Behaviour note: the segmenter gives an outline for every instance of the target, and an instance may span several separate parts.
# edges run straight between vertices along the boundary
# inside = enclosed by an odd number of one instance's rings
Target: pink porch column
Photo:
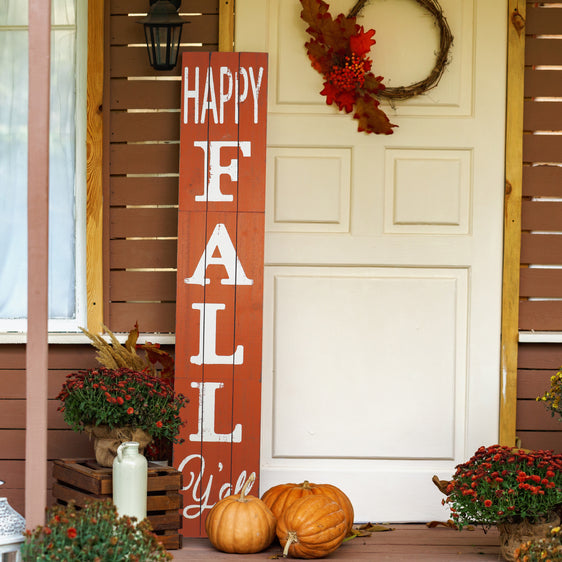
[[[47,388],[48,350],[48,207],[49,185],[49,121],[51,0],[29,0],[29,94],[28,117],[28,315],[26,358],[26,420],[25,513],[28,529],[44,523],[44,511],[47,501]]]

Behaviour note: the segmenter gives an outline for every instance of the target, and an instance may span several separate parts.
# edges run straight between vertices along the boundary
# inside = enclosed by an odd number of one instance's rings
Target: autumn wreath
[[[329,5],[322,0],[300,0],[303,8],[300,16],[309,26],[306,30],[313,38],[304,44],[312,65],[324,78],[322,95],[326,96],[326,103],[330,105],[334,104],[341,110],[350,113],[355,109],[353,117],[359,121],[358,130],[368,133],[385,134],[392,134],[396,125],[391,124],[387,116],[380,108],[380,103],[377,98],[404,99],[423,93],[437,85],[447,62],[449,49],[453,38],[437,0],[415,0],[432,14],[440,30],[440,46],[435,66],[426,79],[406,87],[387,88],[383,85],[381,76],[377,76],[371,72],[372,62],[368,55],[375,41],[372,37],[376,33],[373,29],[365,31],[363,26],[357,24],[356,17],[365,5],[366,0],[358,0],[347,16],[340,14],[334,19],[329,12]]]

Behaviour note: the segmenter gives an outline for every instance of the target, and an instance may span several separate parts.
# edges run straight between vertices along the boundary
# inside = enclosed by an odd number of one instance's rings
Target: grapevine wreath
[[[423,80],[407,86],[388,88],[383,85],[381,76],[375,76],[371,71],[373,61],[369,57],[370,47],[376,43],[372,38],[375,33],[374,29],[366,31],[355,21],[368,0],[357,0],[347,16],[340,14],[334,19],[329,12],[329,5],[323,0],[300,0],[303,8],[301,18],[309,25],[307,31],[313,38],[304,44],[312,65],[324,78],[323,90],[319,93],[325,96],[327,105],[335,104],[339,109],[351,114],[355,107],[354,118],[358,120],[358,130],[368,133],[385,134],[392,134],[394,125],[380,108],[378,98],[394,100],[406,99],[426,92],[437,85],[447,63],[449,50],[453,40],[450,29],[437,0],[414,0],[432,14],[440,30],[440,43],[435,65],[430,74]]]

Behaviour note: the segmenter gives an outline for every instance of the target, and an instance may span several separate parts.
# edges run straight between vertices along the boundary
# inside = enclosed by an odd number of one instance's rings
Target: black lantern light
[[[144,25],[149,61],[152,67],[157,70],[171,70],[176,66],[178,57],[182,27],[186,20],[178,15],[178,10],[182,0],[150,0],[150,6],[148,15],[138,22]]]

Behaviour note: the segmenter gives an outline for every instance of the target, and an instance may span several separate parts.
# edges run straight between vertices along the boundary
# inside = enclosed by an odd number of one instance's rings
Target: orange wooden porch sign
[[[266,133],[267,55],[263,53],[184,53],[182,61],[182,103],[181,112],[176,349],[176,390],[188,396],[190,401],[183,413],[186,422],[181,432],[184,442],[174,447],[174,466],[183,473],[183,536],[204,536],[204,522],[210,508],[222,497],[239,492],[247,476],[254,471],[259,475],[262,332],[263,259]]]

